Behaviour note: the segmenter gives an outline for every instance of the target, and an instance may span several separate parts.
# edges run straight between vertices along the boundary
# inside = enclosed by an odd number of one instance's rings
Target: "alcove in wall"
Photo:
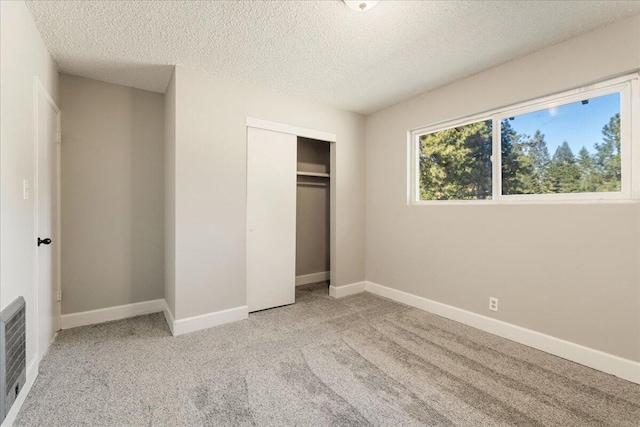
[[[296,201],[296,285],[300,285],[324,281],[328,282],[330,273],[330,146],[328,142],[302,137],[297,137],[297,178]]]

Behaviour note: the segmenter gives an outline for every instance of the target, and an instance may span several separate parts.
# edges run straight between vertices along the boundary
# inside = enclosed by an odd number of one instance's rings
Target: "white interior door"
[[[247,298],[249,312],[295,303],[296,217],[296,181],[297,159],[297,137],[294,135],[249,127],[247,149]]]
[[[59,326],[58,278],[58,232],[57,228],[58,206],[58,146],[57,142],[58,124],[58,111],[53,102],[43,88],[36,88],[37,116],[37,158],[35,198],[37,216],[36,223],[37,265],[38,357],[42,358],[46,352]]]

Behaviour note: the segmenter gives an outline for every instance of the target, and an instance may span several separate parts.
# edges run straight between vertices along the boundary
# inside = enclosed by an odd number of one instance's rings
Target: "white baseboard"
[[[640,363],[626,359],[561,339],[485,316],[394,289],[370,282],[366,282],[365,290],[372,293],[470,326],[537,349],[636,383],[640,384]]]
[[[367,282],[363,281],[362,282],[358,282],[341,286],[335,286],[331,285],[329,288],[329,295],[335,298],[339,298],[351,295],[365,291],[367,286]]]
[[[184,319],[176,320],[164,299],[149,301],[84,312],[69,314],[61,316],[61,329],[65,329],[127,318],[152,313],[163,312],[172,334],[175,336],[204,329],[215,326],[248,318],[248,307],[244,306]]]
[[[63,315],[61,317],[61,329],[67,329],[82,326],[127,318],[141,315],[162,312],[165,304],[164,299],[148,301],[124,305],[89,311]]]
[[[175,336],[174,327],[175,322],[173,314],[165,300],[163,300],[164,304],[163,306],[163,310],[162,310],[166,321],[170,329],[171,333]]]
[[[180,335],[205,329],[227,323],[243,320],[248,318],[248,306],[242,306],[234,308],[220,311],[173,321],[173,327],[170,327],[174,336]]]
[[[311,274],[296,276],[295,281],[295,285],[298,286],[306,284],[319,282],[329,280],[330,278],[330,270],[325,272],[311,273]]]
[[[39,367],[38,358],[34,357],[31,362],[30,362],[26,371],[26,378],[25,383],[17,398],[14,402],[6,417],[1,423],[0,427],[11,427],[13,424],[19,412],[37,377],[39,372],[38,367]]]

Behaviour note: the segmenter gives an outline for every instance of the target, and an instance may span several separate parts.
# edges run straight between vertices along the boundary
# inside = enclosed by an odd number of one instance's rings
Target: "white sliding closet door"
[[[297,137],[294,135],[248,127],[247,159],[247,302],[250,312],[295,303],[296,217],[296,181],[297,159]]]

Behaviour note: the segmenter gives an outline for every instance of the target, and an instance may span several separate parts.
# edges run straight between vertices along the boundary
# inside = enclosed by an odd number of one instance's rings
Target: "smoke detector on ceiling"
[[[351,9],[361,12],[367,11],[371,9],[377,5],[380,1],[360,0],[343,0],[346,5]]]

